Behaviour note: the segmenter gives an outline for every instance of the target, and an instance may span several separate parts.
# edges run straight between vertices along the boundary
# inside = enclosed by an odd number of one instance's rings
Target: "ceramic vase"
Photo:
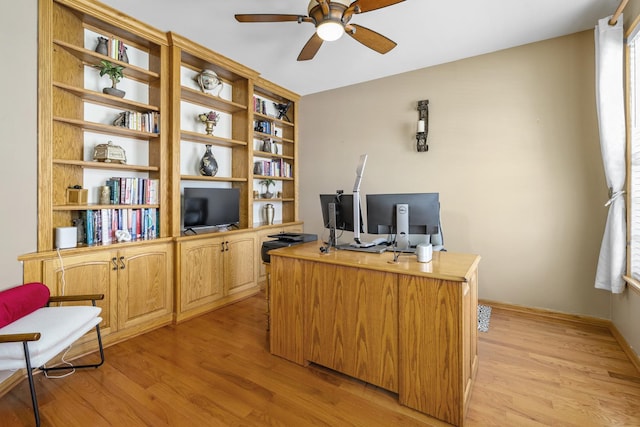
[[[264,208],[265,212],[265,215],[266,225],[271,225],[273,224],[274,216],[274,208],[273,204],[269,203],[267,203]]]
[[[95,49],[95,53],[96,52],[103,55],[108,56],[108,39],[104,37],[97,37],[98,41],[98,43]]]
[[[211,150],[211,145],[207,144],[205,153],[200,161],[199,170],[200,174],[204,176],[215,176],[218,170],[218,165],[216,160]]]

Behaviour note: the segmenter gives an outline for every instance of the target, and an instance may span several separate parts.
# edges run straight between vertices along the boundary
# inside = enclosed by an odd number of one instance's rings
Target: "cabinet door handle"
[[[229,243],[227,240],[225,243],[226,248],[225,246],[225,251],[229,251]]]
[[[119,260],[120,260],[121,265],[120,269],[125,269],[124,256],[121,256]]]
[[[224,252],[225,250],[225,242],[221,242],[221,252]]]
[[[113,266],[112,270],[118,270],[117,259],[116,257],[113,257],[111,260],[113,264]]]

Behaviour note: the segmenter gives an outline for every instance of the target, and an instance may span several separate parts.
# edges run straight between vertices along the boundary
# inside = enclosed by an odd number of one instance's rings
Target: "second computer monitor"
[[[369,234],[398,234],[398,217],[396,213],[398,205],[405,205],[408,209],[408,234],[417,234],[430,235],[439,233],[440,213],[439,193],[407,193],[403,194],[370,194],[366,195],[367,207],[367,228]]]
[[[320,198],[324,227],[328,229],[330,220],[328,207],[330,203],[335,203],[336,211],[336,229],[354,232],[353,199],[353,195],[340,193],[341,194],[321,194]],[[362,217],[360,218],[360,231],[364,233]]]

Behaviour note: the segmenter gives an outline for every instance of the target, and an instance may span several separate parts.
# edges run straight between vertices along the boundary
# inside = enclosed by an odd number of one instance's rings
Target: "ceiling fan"
[[[245,23],[266,22],[286,22],[290,21],[299,23],[308,22],[316,25],[316,31],[304,46],[297,59],[299,61],[311,60],[316,54],[324,41],[330,41],[337,40],[345,33],[364,45],[382,54],[386,53],[395,47],[396,43],[384,36],[374,31],[356,24],[348,24],[353,15],[378,9],[402,2],[403,0],[311,0],[308,6],[308,16],[288,14],[235,14],[237,21]]]

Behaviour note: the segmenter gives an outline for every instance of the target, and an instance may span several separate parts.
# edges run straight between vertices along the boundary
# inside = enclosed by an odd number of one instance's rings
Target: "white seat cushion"
[[[40,340],[28,342],[32,368],[40,367],[97,325],[102,321],[100,314],[102,308],[91,306],[65,306],[63,307],[44,307],[29,314],[0,329],[0,334],[14,334],[39,332],[41,336]],[[24,353],[22,342],[15,343],[0,343],[0,370],[12,370],[26,368]]]

